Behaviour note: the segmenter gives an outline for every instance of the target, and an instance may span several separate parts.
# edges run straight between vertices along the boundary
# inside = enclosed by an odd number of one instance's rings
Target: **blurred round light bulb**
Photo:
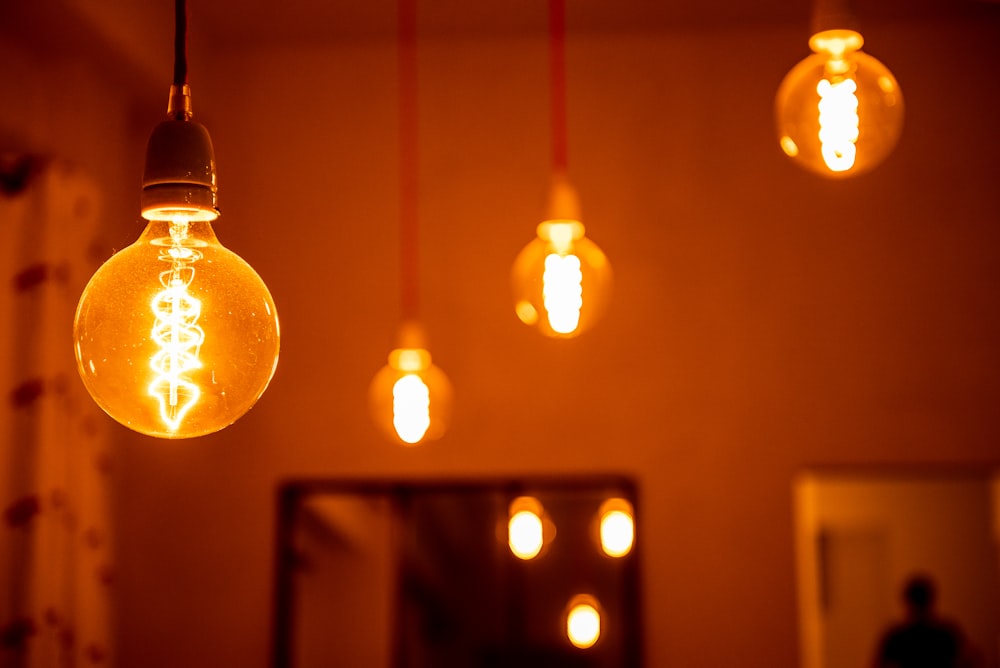
[[[597,601],[591,596],[582,594],[574,597],[569,603],[566,618],[566,634],[571,644],[578,648],[585,649],[592,647],[599,639],[601,631],[601,615]]]
[[[833,29],[817,32],[809,41],[814,54],[801,61],[784,77],[776,97],[776,120],[779,143],[785,154],[802,167],[831,178],[840,178],[864,172],[880,164],[894,148],[901,134],[904,110],[903,98],[897,82],[886,66],[861,50],[864,38],[854,30]]]
[[[375,422],[390,438],[406,445],[415,445],[427,440],[439,439],[446,430],[450,420],[452,391],[450,383],[442,370],[432,363],[431,355],[422,345],[422,334],[415,323],[408,323],[401,328],[400,347],[392,350],[388,357],[388,364],[377,372],[370,386],[370,405]]]
[[[516,259],[512,271],[512,284],[516,315],[521,321],[548,336],[558,338],[575,337],[590,327],[601,316],[610,298],[612,275],[610,264],[601,249],[585,236],[585,228],[579,220],[578,207],[575,193],[564,178],[557,177],[553,186],[550,207],[550,219],[538,225],[536,238],[523,248]]]
[[[605,501],[599,510],[600,522],[600,538],[602,550],[610,557],[623,557],[631,551],[634,541],[634,522],[631,504],[623,499],[616,498]]]

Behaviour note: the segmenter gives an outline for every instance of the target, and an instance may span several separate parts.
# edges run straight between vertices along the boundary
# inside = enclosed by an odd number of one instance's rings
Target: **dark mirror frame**
[[[295,663],[297,611],[297,571],[303,566],[296,535],[297,526],[308,506],[324,498],[343,497],[372,500],[390,500],[395,510],[409,506],[414,499],[447,498],[474,500],[502,498],[507,503],[524,494],[554,500],[553,514],[575,512],[578,517],[572,526],[557,534],[553,544],[561,544],[561,553],[543,554],[551,563],[544,567],[515,559],[502,542],[512,565],[503,569],[501,587],[505,601],[493,603],[505,610],[505,627],[512,627],[509,645],[497,648],[496,655],[482,666],[571,666],[637,668],[643,666],[643,634],[640,571],[642,524],[638,491],[632,478],[615,475],[536,477],[398,481],[335,479],[292,479],[280,485],[277,492],[272,658],[272,668],[302,668]],[[525,646],[524,625],[539,607],[551,607],[551,592],[542,592],[557,580],[563,585],[568,572],[582,572],[593,589],[614,589],[606,594],[612,611],[606,621],[610,640],[590,653],[568,647],[550,655]],[[585,536],[580,527],[585,512],[596,513],[601,498],[622,497],[632,503],[636,539],[629,555],[616,560],[603,555],[589,556],[600,549],[594,546],[596,521]],[[395,612],[391,666],[405,668],[408,664],[399,648],[401,633],[415,633],[399,629],[399,612]],[[498,545],[504,536],[507,518],[494,513],[490,531],[495,526]],[[570,509],[575,500],[587,498],[594,511]],[[397,592],[396,607],[402,607],[404,595]]]

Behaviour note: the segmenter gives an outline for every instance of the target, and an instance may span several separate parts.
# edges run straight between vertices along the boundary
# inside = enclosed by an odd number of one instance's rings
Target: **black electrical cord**
[[[174,72],[168,103],[168,118],[180,121],[190,120],[192,114],[190,94],[190,89],[187,82],[188,78],[187,57],[186,49],[187,43],[187,13],[186,0],[175,0]]]
[[[174,47],[175,55],[173,84],[180,86],[188,83],[186,46],[187,30],[186,0],[175,0],[175,32]]]

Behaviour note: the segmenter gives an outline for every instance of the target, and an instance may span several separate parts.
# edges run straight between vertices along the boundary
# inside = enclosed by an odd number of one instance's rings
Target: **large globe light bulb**
[[[860,50],[863,44],[862,35],[854,30],[830,29],[814,33],[809,43],[814,53],[799,63],[786,75],[779,88],[776,99],[777,132],[781,149],[799,165],[827,177],[841,178],[865,172],[880,164],[894,148],[901,133],[904,111],[902,94],[892,73],[878,60]]]
[[[524,324],[536,327],[544,335],[556,338],[573,338],[593,325],[603,313],[610,298],[612,279],[611,266],[602,250],[585,236],[585,229],[579,218],[576,194],[565,179],[557,178],[553,184],[549,219],[538,225],[536,238],[523,248],[515,260],[511,276],[516,315]]]
[[[182,119],[168,120],[156,127],[149,141],[141,213],[149,222],[136,243],[114,254],[93,276],[81,296],[74,323],[75,352],[82,381],[98,405],[114,419],[137,432],[161,438],[184,438],[209,434],[230,425],[250,409],[266,389],[274,373],[279,353],[279,326],[275,304],[265,284],[250,265],[218,242],[210,222],[216,218],[214,157],[207,131],[188,119],[189,112]]]

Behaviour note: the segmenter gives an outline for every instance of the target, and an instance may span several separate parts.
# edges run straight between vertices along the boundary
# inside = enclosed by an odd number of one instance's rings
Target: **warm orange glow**
[[[796,157],[799,151],[797,146],[792,138],[786,135],[780,138],[780,144],[784,152],[791,157]]]
[[[572,242],[584,237],[584,227],[579,221],[571,220],[552,220],[540,224],[537,231],[539,237],[551,243],[553,249],[557,254],[564,255],[569,254],[572,250]]]
[[[631,551],[634,541],[634,521],[631,503],[623,499],[616,498],[607,500],[601,507],[599,511],[600,519],[600,537],[602,549],[609,557],[621,557],[626,555]]]
[[[548,255],[545,260],[543,276],[543,301],[550,325],[554,331],[560,334],[571,334],[579,326],[580,312],[583,305],[583,291],[581,265],[579,258],[574,255],[561,256],[554,253]]]
[[[442,436],[446,429],[449,417],[451,398],[451,388],[447,378],[441,370],[433,364],[431,356],[427,349],[418,346],[422,336],[414,333],[419,329],[413,322],[403,326],[402,342],[415,345],[393,349],[388,357],[388,364],[377,373],[370,386],[370,396],[371,408],[377,425],[395,440],[407,445],[414,445]]]
[[[783,152],[800,165],[828,177],[845,177],[871,169],[885,159],[895,146],[902,129],[903,105],[895,79],[882,63],[860,50],[864,40],[859,33],[849,30],[825,30],[810,38],[810,46],[815,53],[797,64],[783,80],[776,99],[776,116],[779,142]]]
[[[586,595],[578,595],[570,601],[566,621],[566,633],[569,640],[574,646],[583,649],[591,648],[600,637],[601,629],[601,615],[596,601],[593,597]]]
[[[75,348],[79,372],[87,389],[101,408],[120,423],[143,434],[166,438],[183,438],[209,434],[228,426],[250,409],[269,384],[277,363],[280,333],[275,306],[264,283],[249,265],[219,243],[208,220],[198,214],[174,210],[170,220],[151,220],[137,242],[112,256],[93,276],[81,296],[74,325]]]
[[[155,374],[147,392],[158,401],[161,417],[166,427],[174,433],[178,430],[186,413],[197,403],[201,393],[200,388],[186,377],[189,372],[202,366],[198,356],[205,337],[203,329],[197,325],[201,312],[201,301],[190,295],[187,289],[195,277],[195,268],[191,265],[203,257],[199,251],[185,246],[188,236],[188,220],[179,218],[170,223],[171,245],[160,253],[159,259],[170,264],[170,269],[160,273],[159,279],[164,289],[153,297],[151,307],[155,317],[151,335],[159,348],[150,360],[150,365]]]
[[[512,277],[515,295],[515,311],[519,319],[526,324],[538,327],[545,334],[558,337],[571,337],[579,334],[600,315],[609,297],[611,278],[610,266],[603,252],[585,236],[584,226],[575,219],[552,219],[538,225],[537,238],[522,250],[515,263]]]
[[[538,320],[538,311],[528,300],[521,300],[516,303],[515,307],[515,311],[519,319],[527,325],[534,325]]]
[[[423,438],[430,426],[430,395],[428,387],[418,375],[410,373],[400,378],[393,384],[393,425],[401,440],[409,444],[415,444]]]
[[[842,59],[845,54],[861,49],[864,43],[863,36],[856,31],[843,29],[832,29],[819,32],[811,37],[809,43],[811,49],[817,53],[825,53],[834,59]]]
[[[855,165],[856,145],[859,135],[858,99],[856,95],[857,85],[853,79],[847,78],[833,84],[825,78],[816,86],[820,99],[818,106],[819,118],[819,137],[823,159],[826,164],[831,170],[836,172],[848,170]]]
[[[542,506],[538,500],[532,497],[519,497],[510,504],[508,526],[508,544],[512,553],[519,558],[525,560],[533,559],[541,552],[545,541]]]

